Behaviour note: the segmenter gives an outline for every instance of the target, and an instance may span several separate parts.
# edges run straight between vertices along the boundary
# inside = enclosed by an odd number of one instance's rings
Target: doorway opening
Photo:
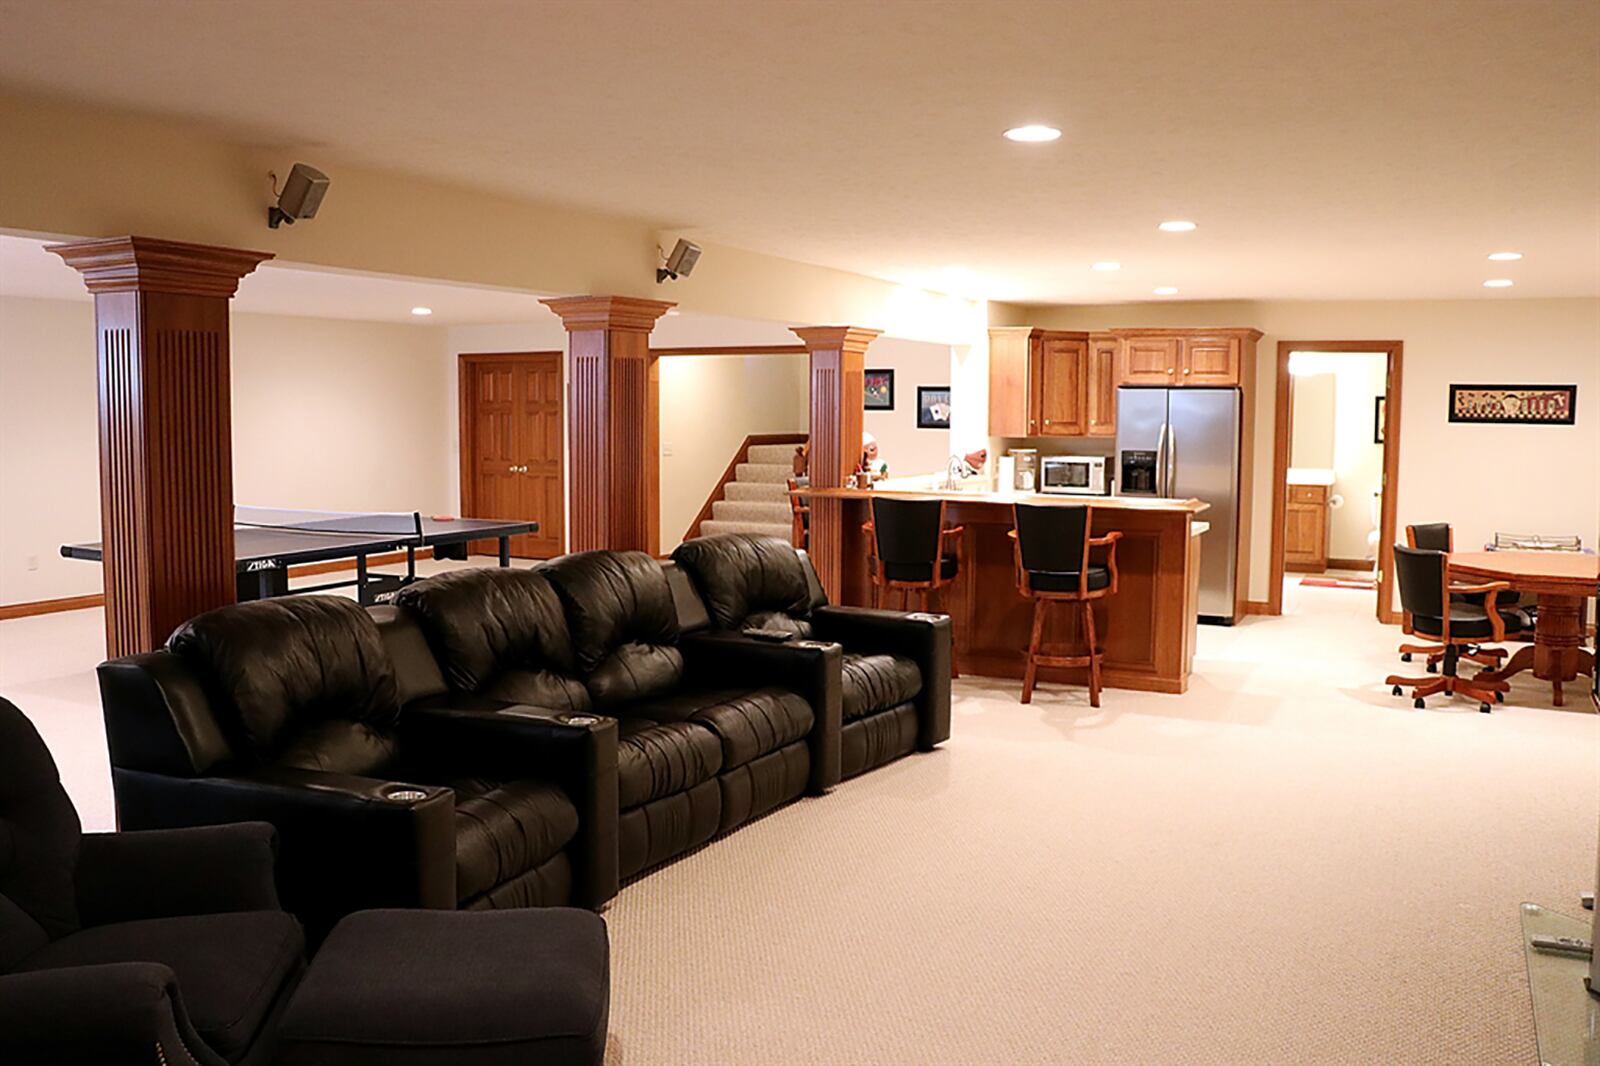
[[[1354,596],[1373,595],[1374,614],[1381,622],[1393,622],[1393,571],[1400,436],[1400,390],[1403,349],[1400,341],[1283,341],[1278,343],[1269,614],[1283,614],[1286,575],[1308,584],[1347,590]]]
[[[460,420],[461,512],[474,517],[538,521],[540,532],[511,538],[510,554],[523,559],[551,559],[564,551],[564,482],[563,353],[559,351],[461,354],[458,358]],[[473,542],[469,549],[472,554],[493,554],[498,550],[493,541]]]

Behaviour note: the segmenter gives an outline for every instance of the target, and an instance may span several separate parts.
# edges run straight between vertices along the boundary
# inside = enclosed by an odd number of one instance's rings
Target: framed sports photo
[[[1449,421],[1453,423],[1481,423],[1552,425],[1575,425],[1576,385],[1506,385],[1450,384],[1449,389]]]
[[[866,369],[864,373],[864,409],[868,411],[892,411],[894,407],[894,379],[895,371],[891,369]]]

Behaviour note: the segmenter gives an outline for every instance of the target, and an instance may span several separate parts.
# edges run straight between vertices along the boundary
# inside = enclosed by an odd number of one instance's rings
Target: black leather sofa
[[[54,761],[33,726],[14,705],[0,698],[0,1061],[14,1066],[151,1062],[222,1064],[266,1064],[272,1054],[274,1028],[304,970],[304,940],[300,923],[280,908],[273,881],[274,837],[272,827],[261,823],[143,832],[82,834],[76,812],[61,786]]]
[[[808,556],[781,539],[747,534],[729,534],[686,541],[675,550],[673,560],[694,579],[715,629],[732,642],[746,628],[783,630],[802,638],[842,644],[840,759],[842,778],[849,778],[917,750],[930,750],[950,736],[950,622],[945,616],[829,606]]]
[[[564,715],[613,721],[617,736],[614,761],[595,770],[583,804],[596,824],[614,826],[610,886],[695,847],[807,791],[822,792],[838,779],[839,649],[821,645],[775,648],[735,646],[695,638],[709,621],[690,582],[644,553],[597,551],[566,556],[531,571],[480,569],[439,575],[408,586],[379,624],[400,667],[407,717],[416,709],[466,722],[518,702],[556,708]],[[433,662],[402,650],[420,639],[432,650]]]
[[[278,878],[284,903],[318,936],[346,913],[370,907],[490,908],[582,902],[584,858],[602,850],[568,794],[538,771],[560,766],[572,777],[583,777],[583,753],[603,764],[615,727],[604,719],[568,724],[554,710],[514,707],[466,729],[422,706],[400,715],[400,691],[391,657],[372,615],[348,599],[306,596],[254,601],[206,612],[178,629],[164,650],[103,663],[99,672],[119,819],[126,830],[259,820],[275,825],[282,839]],[[570,851],[580,856],[576,879]]]

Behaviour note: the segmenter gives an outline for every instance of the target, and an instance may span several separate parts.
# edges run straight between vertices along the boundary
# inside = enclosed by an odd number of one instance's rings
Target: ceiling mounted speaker
[[[681,238],[676,242],[663,268],[656,270],[658,284],[666,280],[689,276],[695,267],[701,252],[701,247]]]
[[[302,163],[295,163],[281,192],[276,190],[276,176],[272,175],[277,201],[269,210],[268,219],[269,227],[275,229],[285,222],[292,225],[296,220],[314,218],[330,183],[330,178],[317,169]]]

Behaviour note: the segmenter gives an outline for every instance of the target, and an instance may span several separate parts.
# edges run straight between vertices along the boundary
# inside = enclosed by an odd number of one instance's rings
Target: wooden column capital
[[[540,300],[560,316],[568,334],[567,378],[571,388],[568,421],[571,480],[569,542],[572,551],[599,549],[659,552],[659,378],[655,359],[650,355],[649,336],[656,322],[674,303],[623,296],[588,295]]]
[[[602,330],[650,333],[659,318],[676,305],[672,302],[630,297],[590,295],[542,299],[540,301],[561,317],[564,327],[570,332],[589,330]]]
[[[274,257],[272,253],[185,243],[138,236],[124,236],[47,246],[49,250],[80,272],[90,293],[149,292],[228,299],[235,295],[239,280],[253,271],[262,262]]]
[[[176,626],[204,611],[235,602],[237,586],[234,559],[228,304],[242,278],[272,254],[130,236],[53,245],[48,248],[81,273],[95,301],[98,366],[102,557],[108,652],[115,657],[159,648]]]
[[[852,326],[790,327],[804,341],[809,353],[810,402],[808,476],[813,487],[839,487],[853,473],[861,458],[864,405],[864,353],[872,341],[880,335],[880,331]],[[842,603],[843,547],[842,502],[834,498],[812,498],[808,550],[823,587],[833,602]]]

